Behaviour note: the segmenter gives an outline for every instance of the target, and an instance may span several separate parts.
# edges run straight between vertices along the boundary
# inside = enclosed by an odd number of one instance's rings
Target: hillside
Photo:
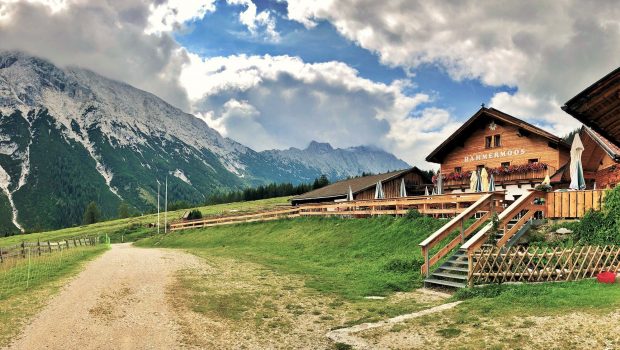
[[[392,155],[364,148],[315,152],[313,144],[300,157],[291,150],[282,152],[257,152],[218,133],[203,121],[172,106],[154,95],[77,67],[60,68],[47,61],[18,52],[0,52],[0,233],[59,228],[79,224],[85,207],[91,200],[98,203],[105,217],[115,217],[119,204],[124,201],[139,212],[151,211],[156,207],[157,179],[161,182],[168,176],[170,201],[182,200],[192,203],[201,203],[209,193],[273,182],[307,182],[324,173],[333,178],[358,175],[363,171],[384,171],[407,166]],[[383,156],[388,162],[379,162]]]

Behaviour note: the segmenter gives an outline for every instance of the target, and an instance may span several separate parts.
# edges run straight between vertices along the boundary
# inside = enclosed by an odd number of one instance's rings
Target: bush
[[[405,216],[405,218],[409,220],[414,220],[423,217],[423,213],[422,215],[417,209],[412,209],[408,210]]]
[[[620,186],[608,192],[605,198],[603,210],[599,211],[589,211],[574,228],[576,238],[580,243],[591,244],[620,244]]]
[[[398,259],[393,259],[384,265],[384,270],[386,271],[400,273],[407,273],[412,271],[419,272],[424,262],[422,258],[405,260],[406,259],[400,259],[396,258]]]
[[[190,211],[188,216],[188,220],[193,220],[200,219],[203,217],[201,212],[199,210],[195,209]]]

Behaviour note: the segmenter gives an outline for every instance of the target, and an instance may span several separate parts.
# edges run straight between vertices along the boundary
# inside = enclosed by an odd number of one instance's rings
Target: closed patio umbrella
[[[583,152],[584,148],[583,144],[578,134],[574,137],[570,153],[571,157],[570,168],[570,173],[571,181],[569,187],[571,189],[578,190],[582,190],[586,188],[585,180],[583,172],[583,168],[581,160],[581,156]]]
[[[472,192],[476,192],[476,190],[478,182],[478,178],[476,172],[477,171],[472,171],[470,179],[470,189]]]
[[[436,195],[437,193],[436,192],[436,188],[434,187],[433,186],[432,195]]]
[[[490,192],[494,192],[495,190],[495,185],[494,176],[495,175],[491,174],[489,179],[488,190]]]
[[[376,185],[375,195],[375,199],[384,199],[385,197],[381,181],[378,181]]]
[[[437,179],[437,194],[439,195],[443,194],[443,184],[442,175],[440,170],[438,170]]]
[[[399,196],[402,197],[407,197],[407,195],[405,183],[404,179],[405,178],[401,179],[401,183]]]
[[[354,199],[352,190],[351,186],[349,186],[347,200],[349,201],[353,201]]]
[[[476,188],[475,192],[482,192],[482,183],[480,171],[476,171],[476,175],[477,179]]]
[[[425,190],[424,194],[425,196],[429,196],[429,193],[428,186],[425,186]]]
[[[480,173],[481,179],[481,191],[486,192],[489,190],[489,184],[488,173],[486,170],[486,168],[482,168],[482,169]]]

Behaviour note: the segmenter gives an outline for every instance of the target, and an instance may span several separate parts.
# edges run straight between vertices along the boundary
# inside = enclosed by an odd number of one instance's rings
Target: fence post
[[[41,244],[40,239],[37,239],[37,246],[38,256],[41,256]]]
[[[30,287],[29,286],[29,281],[31,265],[31,253],[29,248],[28,250],[28,262],[27,273],[26,288]]]
[[[25,241],[22,241],[21,246],[21,250],[22,256],[25,260],[26,256],[25,245]]]
[[[67,240],[65,240],[67,249],[71,248],[70,247],[69,244],[69,240],[65,239]]]
[[[425,270],[426,276],[428,279],[430,272],[430,267],[429,254],[428,247],[424,247],[423,250],[425,262]]]
[[[3,257],[3,252],[1,246],[0,249],[0,263],[3,263],[4,262]]]
[[[51,242],[49,240],[47,241],[48,245],[49,252],[51,255],[52,251]]]
[[[470,288],[473,287],[473,258],[472,254],[468,252],[468,285]]]

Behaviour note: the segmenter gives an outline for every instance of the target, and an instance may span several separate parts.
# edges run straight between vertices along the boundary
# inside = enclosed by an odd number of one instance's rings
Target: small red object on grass
[[[602,272],[597,275],[597,278],[598,282],[603,283],[608,283],[610,284],[615,283],[616,274],[608,271],[609,272]]]

